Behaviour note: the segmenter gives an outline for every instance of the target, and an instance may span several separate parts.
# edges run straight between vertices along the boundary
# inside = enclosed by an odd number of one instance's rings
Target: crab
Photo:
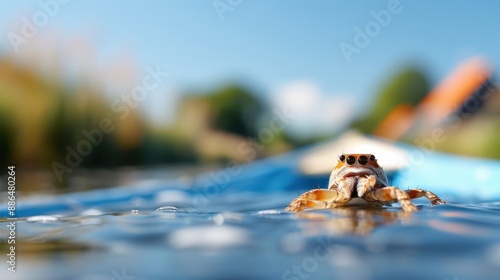
[[[343,154],[339,156],[337,165],[334,168],[330,176],[328,189],[316,189],[305,192],[291,202],[285,210],[295,212],[301,211],[306,208],[319,209],[330,209],[344,206],[354,199],[361,198],[370,205],[377,206],[391,205],[393,203],[399,202],[403,211],[413,212],[418,209],[411,201],[411,199],[425,197],[434,205],[447,203],[435,194],[429,191],[421,189],[410,189],[405,191],[393,186],[389,185],[386,174],[383,169],[378,163],[374,155],[370,154]]]

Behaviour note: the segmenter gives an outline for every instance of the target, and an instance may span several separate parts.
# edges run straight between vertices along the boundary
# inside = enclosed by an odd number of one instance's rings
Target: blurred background
[[[152,173],[179,179],[187,173],[216,168],[232,162],[246,163],[260,158],[279,154],[334,137],[351,129],[432,149],[472,156],[500,159],[500,99],[496,85],[494,68],[500,63],[500,39],[495,35],[500,22],[498,15],[500,3],[485,1],[466,2],[442,1],[435,3],[420,1],[316,1],[312,2],[298,1],[181,1],[119,2],[43,0],[0,3],[0,116],[0,162],[2,166],[16,165],[19,190],[27,193],[35,191],[63,192],[117,185],[141,177],[150,178]],[[422,139],[436,139],[431,146]]]

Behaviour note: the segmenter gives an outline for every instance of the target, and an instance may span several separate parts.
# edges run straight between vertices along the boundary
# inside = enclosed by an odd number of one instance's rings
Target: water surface
[[[402,212],[398,204],[380,209],[356,207],[290,213],[282,211],[290,201],[305,190],[326,186],[328,175],[303,175],[295,166],[296,160],[293,156],[270,159],[236,169],[224,169],[182,179],[152,181],[150,174],[138,178],[150,177],[147,185],[141,180],[119,187],[64,194],[54,194],[40,198],[35,195],[18,201],[16,229],[16,273],[9,272],[6,264],[0,272],[0,279],[94,280],[101,279],[131,280],[162,279],[415,279],[500,279],[500,197],[494,181],[487,188],[475,184],[479,196],[469,195],[472,189],[456,188],[435,183],[440,181],[424,178],[421,170],[401,176],[389,174],[390,179],[404,185],[427,180],[429,188],[451,204],[432,206],[423,198],[415,201],[420,210],[414,213]],[[5,257],[8,251],[7,239],[10,221],[0,218],[0,234],[2,251]],[[0,217],[7,216],[5,208],[0,210]],[[445,165],[441,164],[433,168],[449,167],[452,161]]]

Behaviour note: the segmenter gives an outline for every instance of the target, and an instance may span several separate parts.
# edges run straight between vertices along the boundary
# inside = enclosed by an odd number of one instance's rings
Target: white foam
[[[29,217],[25,220],[28,222],[41,223],[45,223],[58,222],[59,220],[60,219],[54,216],[46,216],[40,215],[42,216],[35,216]]]
[[[157,211],[162,212],[174,212],[178,210],[178,208],[174,206],[162,206],[155,210]]]
[[[158,193],[154,198],[155,202],[164,204],[171,203],[185,203],[189,201],[189,198],[184,192],[176,190],[166,190]]]
[[[99,216],[104,214],[105,213],[96,208],[90,208],[85,210],[80,213],[83,216]]]
[[[246,229],[232,226],[221,225],[219,226],[204,226],[183,228],[174,232],[170,235],[169,240],[172,246],[183,249],[190,248],[215,249],[219,249],[246,244],[249,239],[249,235]]]

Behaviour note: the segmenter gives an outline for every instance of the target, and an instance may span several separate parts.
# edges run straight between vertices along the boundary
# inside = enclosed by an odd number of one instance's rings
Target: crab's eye
[[[374,155],[370,155],[370,161],[375,161],[376,159]]]
[[[339,158],[339,161],[343,162],[345,159],[345,155],[341,155]]]
[[[368,162],[368,157],[363,155],[361,156],[359,156],[358,160],[359,164],[364,165],[366,165]]]
[[[356,158],[353,156],[348,156],[346,160],[346,162],[348,165],[352,165],[356,162]]]

